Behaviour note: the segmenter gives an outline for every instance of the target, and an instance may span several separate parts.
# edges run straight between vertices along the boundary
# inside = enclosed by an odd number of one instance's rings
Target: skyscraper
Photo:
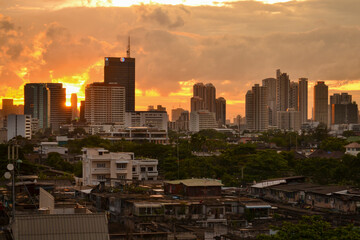
[[[50,127],[50,91],[46,83],[27,83],[24,88],[24,114],[29,114],[33,118],[38,119],[38,125],[39,129],[45,129]]]
[[[120,125],[125,125],[125,88],[119,84],[113,83],[93,83],[86,86],[85,91],[85,118],[89,123],[94,124],[114,123]]]
[[[316,85],[314,87],[314,120],[320,122],[321,122],[327,125],[328,123],[328,86],[322,81],[318,81]]]
[[[308,79],[306,78],[299,78],[298,98],[298,104],[300,115],[300,124],[304,123],[307,121],[308,117]]]
[[[205,109],[204,105],[204,101],[201,97],[195,96],[191,98],[191,112],[196,111],[203,110]]]
[[[262,131],[268,129],[268,117],[269,117],[267,105],[267,89],[263,86],[259,86],[259,84],[255,84],[252,88],[252,90],[249,90],[246,95],[246,119],[247,129],[254,131]]]
[[[216,99],[216,121],[218,122],[219,126],[225,126],[226,122],[226,100],[222,97],[220,97]]]
[[[268,78],[263,80],[262,81],[262,86],[266,87],[267,91],[268,113],[269,111],[269,125],[271,126],[275,126],[276,124],[276,79],[274,78]]]
[[[206,90],[206,88],[204,84],[202,83],[197,83],[193,85],[193,97],[197,96],[198,97],[203,98],[201,99],[205,100]]]
[[[352,103],[352,96],[347,93],[342,93],[340,94],[336,93],[331,96],[330,97],[330,124],[342,124],[357,123],[358,121],[358,107],[356,103]]]
[[[290,82],[289,97],[289,108],[291,108],[295,111],[298,111],[298,94],[299,84],[295,82]]]
[[[288,75],[285,73],[281,73],[281,71],[279,70],[277,70],[276,89],[276,99],[277,111],[286,111],[289,107],[290,84],[290,82],[289,75]]]
[[[126,100],[125,107],[126,111],[135,111],[135,58],[130,58],[130,53],[126,58],[122,57],[121,58],[111,57],[105,57],[104,76],[104,82],[108,84],[109,83],[117,83],[125,88],[125,96]]]
[[[71,96],[71,102],[72,116],[72,120],[73,120],[79,117],[78,115],[77,100],[77,95],[76,93],[72,93]]]
[[[69,111],[66,108],[66,89],[64,88],[62,83],[45,83],[48,88],[50,92],[50,124],[53,131],[58,131],[60,127],[60,125],[70,121],[71,119],[71,111],[69,115]]]
[[[210,112],[216,113],[216,89],[214,85],[210,83],[209,83],[205,85],[206,90],[205,99],[205,109],[209,111]]]

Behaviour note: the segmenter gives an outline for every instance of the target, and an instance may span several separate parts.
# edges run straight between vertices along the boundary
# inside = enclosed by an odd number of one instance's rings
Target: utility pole
[[[11,172],[6,172],[4,175],[6,179],[12,178],[12,218],[14,221],[15,215],[16,200],[15,183],[15,164],[18,158],[18,146],[16,145],[9,145],[8,148],[8,156],[9,164],[7,165],[7,169]],[[12,161],[12,163],[9,162]]]

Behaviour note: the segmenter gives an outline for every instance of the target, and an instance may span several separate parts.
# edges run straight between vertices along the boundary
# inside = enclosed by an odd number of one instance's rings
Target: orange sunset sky
[[[335,92],[348,92],[353,95],[353,100],[360,102],[360,1],[356,0],[250,1],[165,0],[145,1],[100,0],[0,0],[0,98],[14,98],[16,104],[23,104],[23,85],[32,82],[62,82],[67,89],[68,103],[72,92],[78,93],[79,100],[84,100],[84,85],[96,81],[103,81],[104,56],[118,57],[125,56],[127,44],[127,36],[131,35],[131,56],[136,58],[136,110],[145,110],[147,106],[161,104],[167,107],[168,113],[172,108],[179,107],[189,109],[189,100],[192,95],[192,85],[197,82],[213,83],[217,91],[217,97],[223,96],[227,101],[227,118],[231,119],[238,114],[244,115],[246,91],[255,83],[261,83],[262,78],[275,77],[276,68],[289,74],[291,80],[296,80],[300,77],[307,77],[309,81],[309,119],[311,115],[313,88],[316,81],[323,80],[329,85],[331,94]]]

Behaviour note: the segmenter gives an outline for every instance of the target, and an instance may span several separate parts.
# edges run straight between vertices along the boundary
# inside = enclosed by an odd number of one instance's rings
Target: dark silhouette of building
[[[50,127],[50,91],[46,83],[27,83],[24,88],[24,114],[29,114],[33,118],[38,119],[38,125],[39,129],[45,129]]]
[[[71,114],[66,106],[66,89],[64,88],[62,83],[46,83],[46,85],[50,92],[50,125],[52,130],[54,131],[58,131],[60,127],[60,125],[69,122],[71,119]]]
[[[216,99],[216,121],[218,122],[219,126],[225,126],[226,122],[226,100],[222,97],[220,97]]]
[[[354,124],[358,123],[358,107],[356,103],[349,103],[345,104],[332,104],[331,108],[332,110],[331,123],[334,124],[349,124],[353,123]]]
[[[125,87],[125,109],[128,113],[128,111],[135,111],[135,58],[130,58],[130,56],[125,58],[107,57],[105,58],[104,75],[104,83],[116,83],[124,87]]]
[[[85,101],[81,101],[80,104],[80,121],[82,122],[86,122],[85,117]]]

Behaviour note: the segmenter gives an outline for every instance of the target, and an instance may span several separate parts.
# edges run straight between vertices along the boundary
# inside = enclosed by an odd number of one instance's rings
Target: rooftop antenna
[[[128,36],[128,43],[127,54],[127,58],[130,58],[130,36]]]

